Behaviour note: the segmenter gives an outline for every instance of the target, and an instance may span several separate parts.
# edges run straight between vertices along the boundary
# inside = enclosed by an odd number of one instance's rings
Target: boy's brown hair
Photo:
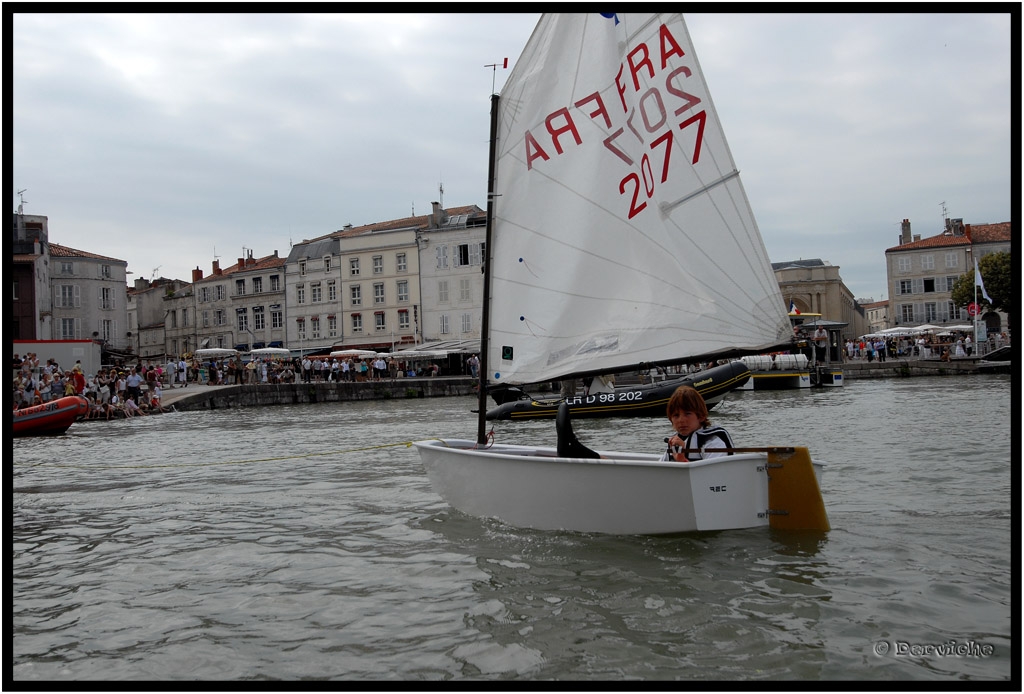
[[[690,386],[683,385],[678,387],[670,398],[667,406],[666,413],[669,418],[676,412],[684,411],[696,413],[701,426],[705,428],[710,425],[707,406],[702,396],[697,390]]]

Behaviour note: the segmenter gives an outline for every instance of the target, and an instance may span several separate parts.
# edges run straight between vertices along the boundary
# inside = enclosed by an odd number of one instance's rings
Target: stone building
[[[839,274],[839,267],[818,259],[798,260],[772,263],[773,270],[780,287],[787,311],[793,304],[802,314],[813,313],[820,314],[822,320],[847,323],[840,333],[843,338],[859,336],[868,332],[868,322],[863,309],[843,282]]]
[[[956,306],[951,299],[951,291],[955,282],[962,274],[974,271],[974,259],[991,252],[1010,251],[1012,247],[1011,223],[965,225],[962,219],[947,219],[943,231],[939,234],[925,238],[912,233],[910,220],[904,218],[898,245],[885,250],[890,310],[891,327],[915,327],[923,324],[942,325],[970,324],[974,320],[963,307]],[[1001,332],[1007,329],[1006,315],[996,311],[990,311],[982,317],[989,332]]]

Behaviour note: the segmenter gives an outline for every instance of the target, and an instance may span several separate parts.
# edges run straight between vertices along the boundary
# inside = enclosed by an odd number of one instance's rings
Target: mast
[[[478,445],[486,445],[486,422],[487,398],[486,387],[489,364],[488,351],[490,316],[490,308],[492,241],[494,210],[496,164],[497,154],[497,135],[499,94],[491,93],[491,117],[490,130],[486,222],[482,312],[479,378],[478,383],[478,417],[477,440]]]

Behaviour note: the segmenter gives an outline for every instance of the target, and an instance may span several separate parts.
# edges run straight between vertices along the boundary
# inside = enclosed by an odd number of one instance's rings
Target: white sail
[[[580,372],[611,371],[643,362],[663,362],[739,349],[764,350],[792,336],[782,296],[681,15],[621,14],[546,14],[539,22],[500,96],[491,257],[491,302],[487,376],[491,383],[533,383]]]

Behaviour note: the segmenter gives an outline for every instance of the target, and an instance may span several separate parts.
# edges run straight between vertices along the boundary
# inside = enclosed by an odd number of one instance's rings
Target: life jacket
[[[699,449],[700,452],[691,452],[686,454],[688,461],[703,460],[704,448],[711,439],[716,437],[722,440],[727,448],[735,448],[728,431],[720,426],[713,426],[693,431],[685,441],[684,449]],[[734,455],[731,451],[726,455]]]

